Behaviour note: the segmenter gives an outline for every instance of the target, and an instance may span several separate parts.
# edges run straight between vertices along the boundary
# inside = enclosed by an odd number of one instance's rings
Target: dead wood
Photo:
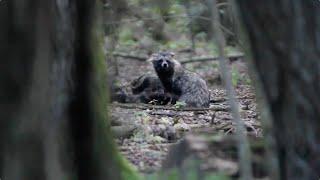
[[[182,111],[219,111],[228,111],[230,110],[229,106],[219,105],[215,105],[209,108],[178,108],[171,106],[164,106],[154,105],[142,104],[120,103],[112,103],[112,105],[122,108],[131,109],[141,109],[145,110],[148,109],[161,110],[165,110]]]
[[[205,57],[196,57],[189,59],[190,58],[184,59],[183,59],[179,62],[182,64],[192,63],[197,62],[203,62],[219,60],[217,59],[220,57],[216,56],[207,56]],[[121,52],[112,52],[113,56],[118,57],[140,61],[145,61],[149,58],[146,56],[142,56],[130,54],[125,53]],[[244,55],[243,53],[236,53],[238,54],[234,54],[227,56],[225,57],[231,61],[239,59],[245,56]]]
[[[180,63],[183,64],[191,63],[196,62],[201,62],[214,61],[219,59],[219,57],[217,56],[209,56],[207,57],[196,57],[189,59],[181,60]],[[236,60],[241,58],[245,56],[244,55],[243,53],[239,53],[237,54],[233,54],[226,57],[227,59],[232,60]]]
[[[114,137],[117,138],[127,138],[133,135],[134,132],[137,128],[137,126],[131,125],[125,125],[123,126],[112,126],[111,129]]]
[[[112,55],[116,57],[121,57],[123,58],[136,60],[141,61],[147,61],[145,60],[149,57],[145,56],[141,56],[129,54],[120,52],[113,52]]]
[[[152,111],[148,113],[151,115],[155,115],[164,116],[171,117],[180,116],[178,115],[183,116],[184,116],[186,115],[182,115],[178,113],[172,112],[154,112]]]

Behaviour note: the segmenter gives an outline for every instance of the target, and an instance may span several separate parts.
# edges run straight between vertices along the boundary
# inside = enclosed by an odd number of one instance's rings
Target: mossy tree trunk
[[[253,64],[258,73],[258,77],[261,81],[270,110],[274,125],[273,129],[275,134],[280,171],[280,179],[318,179],[320,174],[320,82],[320,2],[315,0],[298,0],[294,1],[288,0],[279,1],[275,0],[262,1],[250,0],[245,1],[237,1],[244,24],[246,26],[253,53]]]
[[[100,49],[99,40],[100,32],[96,22],[96,1],[88,0],[50,0],[46,1],[40,0],[6,0],[0,2],[0,55],[1,59],[0,72],[0,119],[0,145],[1,179],[24,179],[28,180],[61,179],[114,179],[137,178],[130,168],[118,153],[113,142],[107,118],[107,94],[105,86],[105,70],[103,54]]]

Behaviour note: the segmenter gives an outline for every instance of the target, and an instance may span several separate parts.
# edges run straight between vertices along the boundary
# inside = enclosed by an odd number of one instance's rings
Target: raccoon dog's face
[[[157,73],[168,73],[173,72],[174,68],[174,63],[173,59],[174,55],[172,52],[162,52],[153,54],[152,55],[149,60],[150,61],[152,62],[155,69]]]

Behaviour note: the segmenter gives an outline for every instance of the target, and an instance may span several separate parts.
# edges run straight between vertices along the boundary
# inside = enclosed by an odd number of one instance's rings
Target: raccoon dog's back
[[[189,71],[185,69],[182,70],[184,71],[177,72],[174,74],[173,79],[173,89],[178,93],[179,97],[178,101],[180,101],[185,102],[188,106],[197,107],[209,107],[210,99],[210,93],[207,86],[205,81],[197,74]]]

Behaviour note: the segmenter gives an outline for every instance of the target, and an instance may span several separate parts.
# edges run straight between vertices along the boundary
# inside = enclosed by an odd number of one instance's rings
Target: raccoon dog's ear
[[[168,53],[172,56],[170,57],[174,57],[175,55],[175,53],[173,52]]]
[[[156,59],[154,58],[158,55],[155,53],[151,54],[150,57],[145,61],[150,62],[152,62]]]

